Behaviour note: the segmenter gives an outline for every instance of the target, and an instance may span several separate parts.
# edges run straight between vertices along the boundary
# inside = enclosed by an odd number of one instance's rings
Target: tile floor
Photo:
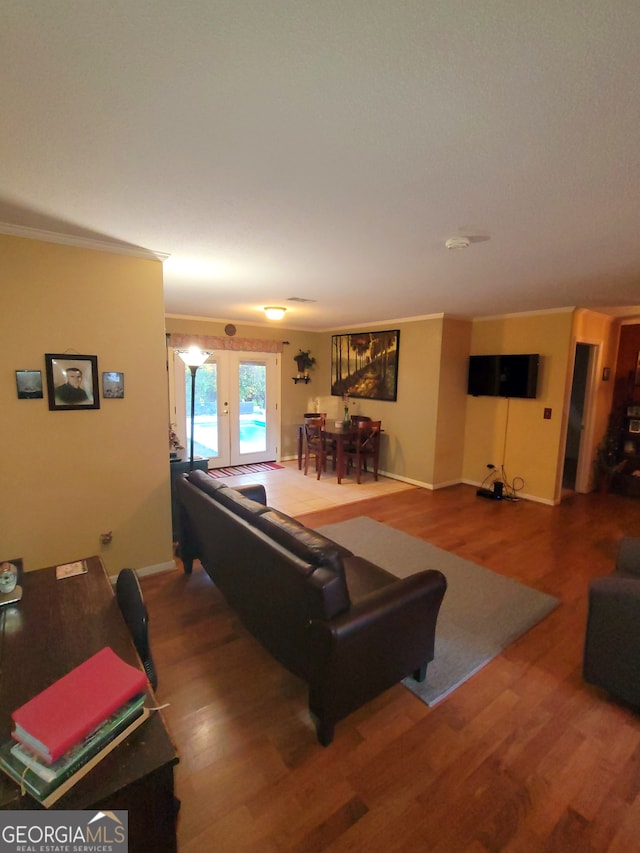
[[[333,472],[323,473],[319,481],[311,470],[307,476],[297,467],[297,461],[288,461],[281,463],[285,467],[273,471],[239,475],[218,480],[231,487],[259,481],[266,486],[268,504],[289,515],[298,516],[305,513],[415,488],[414,486],[380,475],[376,483],[371,473],[363,474],[361,485],[357,484],[355,475],[344,478],[339,486]]]

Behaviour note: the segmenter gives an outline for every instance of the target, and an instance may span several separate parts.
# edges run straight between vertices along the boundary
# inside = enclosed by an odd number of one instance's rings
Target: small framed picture
[[[14,558],[0,561],[0,595],[12,593],[21,580],[23,569],[23,563],[21,558]]]
[[[43,393],[42,374],[40,370],[16,370],[16,377],[17,395],[19,399],[43,399]]]
[[[633,418],[640,418],[640,406],[627,406],[627,416]]]
[[[111,371],[102,373],[102,394],[103,398],[110,398],[119,399],[124,398],[124,373]]]
[[[640,419],[633,419],[635,420],[630,420],[629,425],[629,433],[640,434]]]
[[[67,410],[100,409],[97,364],[97,356],[89,355],[55,354],[47,353],[45,357],[49,409],[57,411]]]

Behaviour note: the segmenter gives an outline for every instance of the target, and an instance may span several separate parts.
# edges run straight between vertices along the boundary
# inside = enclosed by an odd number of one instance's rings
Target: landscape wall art
[[[389,401],[395,401],[397,397],[398,356],[400,330],[387,330],[381,331],[352,333],[332,336],[331,367],[331,395]]]

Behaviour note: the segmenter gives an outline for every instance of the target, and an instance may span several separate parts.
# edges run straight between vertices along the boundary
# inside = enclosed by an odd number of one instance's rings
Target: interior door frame
[[[602,345],[600,341],[582,337],[578,337],[573,340],[571,363],[571,370],[568,378],[565,405],[565,414],[563,428],[562,454],[560,460],[558,482],[558,492],[560,497],[562,490],[562,477],[568,434],[568,420],[577,348],[579,344],[589,346],[589,353],[582,420],[582,427],[579,445],[574,492],[579,493],[588,493],[591,489],[592,461],[592,453],[598,380],[600,373],[600,365],[602,357]]]

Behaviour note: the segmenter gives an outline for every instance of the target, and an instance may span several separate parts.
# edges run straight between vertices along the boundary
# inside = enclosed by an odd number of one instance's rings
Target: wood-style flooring
[[[399,684],[337,725],[334,743],[326,749],[318,745],[308,712],[304,685],[275,662],[247,632],[199,566],[190,577],[177,570],[141,580],[151,622],[151,641],[159,675],[158,700],[170,703],[164,714],[180,755],[175,784],[182,803],[178,825],[179,853],[270,851],[444,851],[621,851],[640,851],[640,716],[582,681],[581,664],[589,579],[611,571],[618,540],[624,535],[640,535],[640,502],[615,495],[576,495],[555,508],[529,502],[500,503],[477,498],[473,487],[461,485],[435,492],[415,488],[301,516],[312,527],[364,514],[560,598],[562,605],[436,707],[430,709]]]

